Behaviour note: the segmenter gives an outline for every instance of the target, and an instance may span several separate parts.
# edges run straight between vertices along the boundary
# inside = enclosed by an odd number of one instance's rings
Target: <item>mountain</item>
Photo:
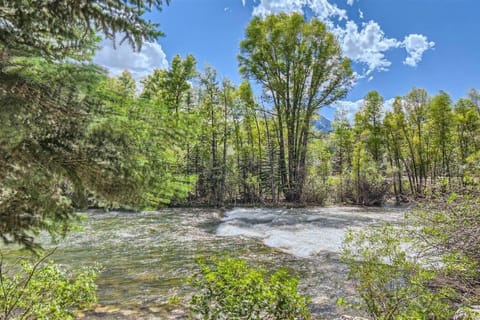
[[[333,129],[331,124],[331,120],[328,119],[322,115],[320,115],[320,119],[316,120],[313,121],[314,127],[318,130],[325,133],[329,133],[333,131]]]

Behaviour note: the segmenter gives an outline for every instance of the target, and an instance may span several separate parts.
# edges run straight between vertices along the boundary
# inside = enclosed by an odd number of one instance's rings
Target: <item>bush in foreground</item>
[[[312,319],[307,306],[308,299],[297,292],[298,280],[290,276],[286,269],[280,269],[271,275],[267,275],[264,270],[248,267],[246,260],[231,258],[215,259],[209,262],[199,262],[201,272],[194,278],[194,285],[201,291],[192,297],[190,305],[194,318],[215,320],[224,319],[270,319],[297,320]]]
[[[389,225],[370,227],[360,231],[350,231],[345,240],[342,257],[349,267],[350,271],[349,275],[353,279],[360,301],[359,305],[374,319],[390,320],[405,319],[447,319],[452,317],[458,306],[475,304],[479,302],[480,282],[480,274],[478,252],[478,226],[480,226],[479,197],[470,195],[461,196],[454,194],[447,197],[430,199],[429,203],[409,214],[404,224],[395,226]]]
[[[96,286],[94,282],[99,270],[93,268],[86,268],[76,275],[69,274],[63,268],[51,262],[46,262],[47,256],[33,263],[27,260],[20,260],[15,266],[6,264],[0,260],[0,320],[32,319],[67,320],[75,318],[74,313],[79,310],[87,309],[96,302]]]

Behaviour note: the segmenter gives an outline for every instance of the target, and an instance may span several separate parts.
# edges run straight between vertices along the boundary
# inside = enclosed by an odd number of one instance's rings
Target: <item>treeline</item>
[[[133,109],[137,104],[144,104],[146,100],[154,101],[156,108],[161,109],[171,116],[169,124],[163,122],[158,124],[169,130],[176,128],[180,132],[177,136],[179,146],[167,146],[175,159],[168,168],[176,174],[193,177],[195,181],[188,198],[173,199],[173,203],[183,204],[187,201],[197,204],[222,205],[236,202],[279,202],[283,197],[280,188],[278,138],[271,111],[267,110],[257,103],[252,88],[247,81],[237,86],[227,79],[219,79],[214,68],[208,66],[203,73],[196,72],[194,56],[188,56],[184,59],[177,55],[173,59],[169,70],[157,70],[142,81],[142,88],[138,94],[135,82],[128,71],[123,72],[120,76],[111,80],[120,95],[125,89],[130,92],[130,104]],[[170,133],[175,136],[174,129]]]
[[[299,201],[320,204],[326,202],[377,205],[392,197],[398,202],[405,201],[412,197],[423,197],[428,190],[451,191],[474,184],[476,160],[479,156],[480,138],[479,92],[475,90],[470,91],[469,96],[454,103],[445,91],[431,97],[425,90],[414,88],[407,95],[395,98],[392,107],[387,110],[383,99],[377,91],[366,94],[361,107],[352,119],[344,112],[338,110],[332,123],[333,131],[328,133],[318,131],[309,123],[308,147],[305,160],[299,164],[299,171],[305,171],[305,180]],[[282,174],[285,169],[282,165],[281,144],[287,133],[287,128],[279,129],[278,112],[268,104],[269,100],[256,98],[250,84],[246,81],[237,86],[227,79],[220,79],[213,67],[207,67],[203,73],[197,73],[194,56],[175,56],[168,70],[157,70],[143,80],[141,90],[135,89],[135,82],[127,71],[114,80],[120,88],[118,92],[129,91],[132,106],[146,99],[153,100],[157,108],[163,108],[165,113],[171,115],[169,128],[180,130],[176,146],[170,150],[175,159],[168,168],[177,175],[194,177],[195,182],[186,203],[221,206],[238,203],[276,203],[287,200]],[[174,199],[173,203],[181,205],[186,204],[184,199]]]
[[[454,103],[445,91],[432,96],[422,89],[413,88],[407,95],[395,98],[391,109],[386,110],[383,98],[376,92],[370,92],[365,96],[363,105],[356,114],[352,125],[343,115],[337,115],[333,125],[334,130],[329,138],[332,152],[332,174],[336,180],[331,184],[335,188],[336,200],[349,201],[360,204],[373,204],[380,203],[389,195],[394,196],[397,202],[405,201],[407,197],[424,197],[426,192],[435,191],[443,192],[459,190],[477,183],[475,170],[480,144],[478,136],[480,126],[478,90],[471,90],[468,98],[463,98]]]

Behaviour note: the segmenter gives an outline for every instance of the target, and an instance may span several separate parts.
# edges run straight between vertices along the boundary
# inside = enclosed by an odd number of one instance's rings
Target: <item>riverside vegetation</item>
[[[466,97],[453,103],[445,91],[432,96],[424,90],[415,88],[405,96],[396,98],[392,110],[384,110],[384,101],[378,92],[369,92],[352,122],[339,110],[328,134],[314,129],[317,111],[345,96],[354,79],[349,60],[344,57],[335,38],[320,21],[297,14],[281,14],[252,19],[240,44],[239,67],[245,81],[237,86],[227,79],[219,80],[213,66],[198,73],[194,56],[174,57],[168,70],[157,70],[143,79],[141,91],[128,71],[111,78],[102,68],[89,63],[101,35],[113,41],[126,41],[135,49],[141,49],[142,42],[160,36],[157,26],[141,18],[144,11],[164,6],[164,1],[81,1],[74,7],[66,0],[53,2],[8,0],[2,2],[0,45],[0,235],[5,245],[18,244],[38,254],[41,249],[34,237],[47,230],[55,239],[73,231],[78,211],[92,206],[108,208],[155,209],[163,205],[199,205],[224,206],[239,203],[346,203],[378,206],[391,196],[397,202],[416,199],[423,205],[411,215],[412,222],[402,227],[389,226],[348,235],[344,255],[367,313],[377,319],[446,318],[456,306],[479,302],[478,196],[480,145],[480,93],[473,88]],[[42,260],[32,265],[24,262],[21,270],[0,273],[2,318],[69,318],[76,309],[94,304],[94,271],[88,270],[69,281],[63,269]],[[250,307],[256,317],[307,318],[306,300],[296,293],[296,281],[280,271],[269,276],[246,267],[241,261],[227,259],[214,267],[200,266],[204,276],[199,288],[233,289],[232,283],[212,281],[239,271],[252,294],[251,303],[240,310],[238,296],[196,296],[191,303],[200,314],[222,313],[241,318]],[[255,81],[265,94],[256,98],[249,79]],[[258,287],[248,286],[252,279]]]

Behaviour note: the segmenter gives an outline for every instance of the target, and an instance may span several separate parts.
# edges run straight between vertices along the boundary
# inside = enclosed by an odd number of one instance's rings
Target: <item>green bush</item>
[[[386,225],[379,227],[371,227],[360,231],[348,233],[344,245],[342,257],[350,269],[350,275],[354,282],[361,301],[360,305],[375,319],[446,319],[452,316],[457,305],[472,305],[480,303],[480,279],[480,195],[474,192],[460,194],[440,195],[430,194],[428,199],[417,208],[407,215],[404,224],[395,226]]]
[[[423,257],[415,247],[407,229],[385,225],[385,226],[347,233],[342,254],[342,259],[349,266],[349,276],[354,282],[356,291],[360,299],[354,304],[363,309],[374,319],[390,320],[407,319],[445,319],[453,315],[454,311],[447,302],[455,297],[455,291],[448,286],[438,287],[433,285],[441,274],[445,265],[438,259]]]
[[[43,258],[34,263],[27,260],[22,260],[15,266],[6,265],[2,260],[0,264],[0,320],[23,319],[36,319],[63,320],[74,319],[75,311],[89,308],[96,302],[95,285],[94,281],[98,273],[97,268],[86,268],[76,275],[69,274],[58,265],[47,261]]]
[[[294,319],[312,319],[307,306],[308,299],[297,293],[298,280],[290,276],[285,268],[279,270],[269,276],[262,270],[249,267],[244,259],[227,258],[215,259],[209,262],[199,262],[200,272],[194,279],[194,285],[201,291],[192,297],[190,305],[194,318],[208,319],[212,320],[223,319],[281,319],[285,320]]]

